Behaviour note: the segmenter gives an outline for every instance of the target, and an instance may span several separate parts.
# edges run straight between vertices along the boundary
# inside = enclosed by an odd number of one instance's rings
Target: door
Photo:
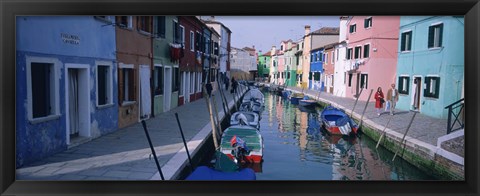
[[[190,79],[191,81],[190,74],[192,73],[188,72],[183,72],[185,73],[184,82],[185,86],[184,93],[184,97],[185,103],[191,102],[190,101],[190,87],[191,83]]]
[[[169,111],[171,107],[172,86],[173,81],[172,80],[172,69],[173,68],[165,66],[164,81],[164,90],[165,88],[164,97],[164,112]]]
[[[151,101],[150,80],[150,76],[151,72],[150,67],[149,65],[140,65],[139,77],[140,83],[140,120],[144,120],[149,118],[151,114]]]
[[[421,86],[422,82],[421,81],[421,77],[414,77],[412,92],[412,104],[413,110],[419,111],[420,107],[420,100]]]
[[[90,129],[90,92],[89,93],[90,87],[89,65],[75,64],[65,64],[65,73],[66,77],[65,81],[66,113],[66,142],[69,146],[72,142],[75,143],[76,139],[87,138],[91,136]]]
[[[355,97],[361,96],[360,95],[360,73],[357,73],[356,76],[356,90]]]
[[[68,102],[69,114],[68,112],[69,118],[69,134],[71,139],[73,139],[79,136],[79,110],[78,83],[78,70],[76,69],[69,69],[68,72],[68,96],[69,98]]]

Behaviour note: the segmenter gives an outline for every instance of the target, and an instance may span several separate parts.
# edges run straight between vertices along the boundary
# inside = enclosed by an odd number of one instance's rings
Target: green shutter
[[[312,72],[309,72],[309,76],[308,79],[311,80],[312,80]]]
[[[430,77],[425,77],[425,82],[426,88],[424,88],[424,97],[431,97],[430,92],[429,94],[431,79]]]
[[[406,83],[407,87],[406,85],[406,90],[405,94],[407,94],[408,96],[409,92],[410,82],[410,77],[406,77],[407,82]]]
[[[429,28],[428,39],[428,48],[432,48],[434,43],[434,28],[435,30],[434,26],[430,26]]]
[[[439,98],[440,84],[440,77],[437,77],[435,78],[436,82],[436,88],[435,86],[436,90],[434,95],[435,98]]]
[[[405,51],[405,44],[407,40],[406,39],[406,33],[402,33],[401,38],[401,51]]]
[[[443,24],[440,24],[439,26],[440,30],[438,31],[440,31],[439,36],[439,47],[443,46],[442,45],[443,35]]]

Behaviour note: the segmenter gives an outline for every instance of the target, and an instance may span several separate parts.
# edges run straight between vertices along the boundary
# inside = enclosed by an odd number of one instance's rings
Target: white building
[[[347,32],[347,25],[348,17],[344,16],[343,15],[340,19],[339,34],[339,43],[335,45],[335,46],[334,50],[336,55],[335,54],[334,64],[335,68],[334,77],[335,78],[334,83],[335,94],[336,96],[345,97],[346,87],[346,68],[347,64],[346,55],[347,42],[346,38]]]

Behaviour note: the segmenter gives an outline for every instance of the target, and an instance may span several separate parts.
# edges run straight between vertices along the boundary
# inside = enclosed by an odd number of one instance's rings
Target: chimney
[[[305,36],[309,34],[310,32],[310,25],[305,25]]]

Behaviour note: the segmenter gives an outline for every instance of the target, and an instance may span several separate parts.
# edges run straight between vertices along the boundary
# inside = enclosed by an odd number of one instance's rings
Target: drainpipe
[[[154,24],[153,21],[155,17],[153,16],[152,15],[151,25],[150,23],[152,30],[152,36],[150,37],[151,49],[151,61],[150,70],[151,72],[150,76],[150,81],[151,87],[150,85],[151,97],[151,117],[155,117],[154,106],[155,99],[154,88],[154,82],[153,77],[155,77],[152,73],[154,73],[154,45],[153,43],[155,35],[154,33],[153,24]]]

